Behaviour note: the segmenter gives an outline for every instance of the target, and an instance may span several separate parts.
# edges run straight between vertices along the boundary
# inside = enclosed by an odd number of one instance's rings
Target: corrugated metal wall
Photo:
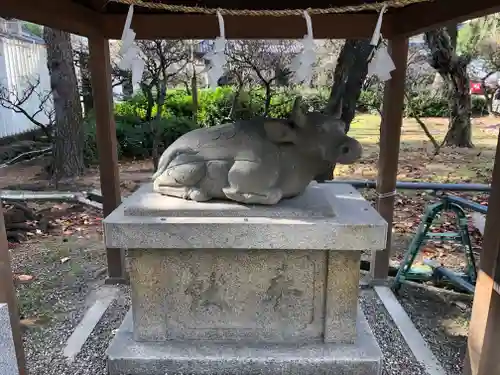
[[[17,92],[20,96],[25,88],[28,81],[34,82],[39,76],[40,82],[37,91],[42,94],[50,91],[50,78],[47,66],[46,53],[45,45],[25,40],[0,35],[0,85],[8,89],[10,93]],[[0,106],[0,138],[21,134],[38,128],[26,116],[21,113],[16,113],[12,110]],[[21,107],[29,114],[33,115],[39,110],[40,104],[39,95],[33,94],[29,98]],[[48,122],[46,114],[42,111],[35,116],[36,120],[44,124]]]

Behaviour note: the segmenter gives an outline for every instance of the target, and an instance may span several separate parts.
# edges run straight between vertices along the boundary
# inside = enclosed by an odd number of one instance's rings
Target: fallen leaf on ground
[[[45,317],[32,317],[34,318],[30,318],[22,319],[20,320],[20,324],[22,328],[27,329],[36,328],[36,327],[44,324],[49,322],[51,318]]]
[[[34,276],[25,274],[18,274],[14,275],[14,278],[21,282],[29,282],[33,280]]]

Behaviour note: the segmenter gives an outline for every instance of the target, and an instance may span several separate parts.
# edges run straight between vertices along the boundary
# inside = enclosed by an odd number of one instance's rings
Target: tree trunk
[[[196,124],[197,123],[198,105],[198,87],[196,71],[194,70],[193,76],[191,80],[192,103],[193,105],[193,120]]]
[[[44,37],[47,47],[47,63],[51,81],[51,87],[53,94],[55,113],[55,125],[53,141],[53,154],[54,158],[52,171],[56,181],[65,178],[71,178],[82,175],[84,171],[84,160],[83,156],[84,144],[84,130],[82,124],[82,110],[73,60],[73,56],[70,37],[69,33],[44,27]]]
[[[456,53],[458,34],[458,25],[456,22],[452,22],[446,25],[446,32],[449,34],[451,46]]]
[[[153,85],[154,84],[145,85],[147,84],[142,83],[141,85],[141,89],[147,100],[147,106],[144,121],[151,121],[152,119],[152,113],[154,106],[154,99],[152,91]]]
[[[131,72],[127,71],[122,71],[124,72],[121,72],[124,78],[123,80],[122,87],[123,99],[126,100],[130,100],[134,95],[134,90],[132,80],[132,76]]]
[[[341,119],[345,122],[346,126],[345,132],[348,132],[352,121],[354,119],[357,102],[361,93],[362,87],[367,75],[368,69],[367,61],[373,48],[368,39],[364,40],[347,40],[344,45],[340,53],[334,73],[334,80],[325,113],[333,115],[341,112]],[[333,179],[335,164],[328,164],[323,172],[314,179],[319,182]]]
[[[271,88],[271,84],[267,82],[264,82],[265,92],[264,114],[264,116],[268,116],[271,103],[272,93]]]
[[[162,129],[160,125],[163,109],[165,102],[166,97],[167,83],[165,77],[160,83],[157,89],[157,113],[155,119],[151,122],[154,124],[153,131],[152,157],[154,166],[154,170],[157,170],[159,160],[160,156],[159,149],[159,144],[161,139],[162,133]]]
[[[457,56],[453,47],[449,36],[445,29],[438,29],[425,33],[425,41],[431,53],[429,63],[442,77],[446,85],[449,101],[450,119],[448,132],[445,138],[445,145],[473,148],[473,144],[471,138],[471,102],[469,77],[467,71],[467,66],[470,62],[470,58],[463,56]]]
[[[484,94],[486,105],[486,109],[488,112],[489,116],[494,116],[493,105],[493,100],[495,92],[490,92],[490,91],[486,83],[487,79],[492,75],[496,73],[494,72],[489,72],[486,76],[481,79],[481,84],[483,92],[484,90]],[[484,109],[481,114],[482,116],[484,112]]]
[[[92,87],[90,78],[89,63],[89,54],[81,50],[78,54],[78,59],[80,68],[81,80],[81,93],[83,100],[84,115],[88,116],[93,109],[94,102],[93,98]]]

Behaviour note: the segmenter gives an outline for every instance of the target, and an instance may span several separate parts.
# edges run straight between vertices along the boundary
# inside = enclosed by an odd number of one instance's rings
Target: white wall
[[[0,86],[7,88],[10,92],[17,91],[20,95],[26,86],[26,81],[40,78],[40,84],[37,89],[39,93],[46,93],[50,91],[50,78],[47,66],[46,48],[43,44],[1,35],[0,38]],[[26,116],[0,106],[0,138],[21,134],[38,128]],[[37,112],[39,107],[40,101],[37,95],[33,94],[23,105],[23,109],[31,115]],[[42,123],[46,124],[48,121],[46,114],[41,111],[35,118]]]

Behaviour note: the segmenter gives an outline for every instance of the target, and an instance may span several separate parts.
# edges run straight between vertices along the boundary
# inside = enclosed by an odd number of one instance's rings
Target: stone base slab
[[[320,342],[296,344],[221,343],[197,340],[187,341],[166,341],[162,343],[136,342],[133,338],[133,323],[130,310],[107,350],[109,375],[243,375],[365,375],[381,375],[382,353],[361,311],[358,315],[357,339],[355,344],[325,344]]]

